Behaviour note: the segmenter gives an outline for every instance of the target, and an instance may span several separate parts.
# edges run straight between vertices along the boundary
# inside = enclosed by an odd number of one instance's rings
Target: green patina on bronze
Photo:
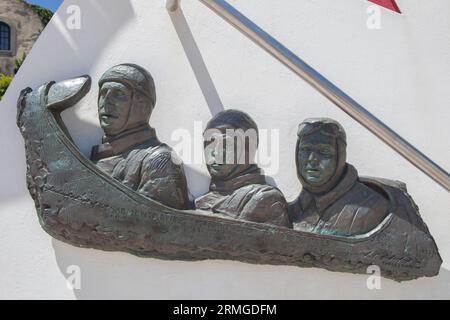
[[[126,183],[83,155],[74,143],[60,116],[62,111],[73,106],[90,91],[91,81],[89,75],[70,80],[46,84],[34,90],[28,88],[22,91],[18,101],[17,124],[25,140],[28,188],[35,202],[40,224],[53,237],[76,246],[113,251],[124,251],[142,257],[185,260],[226,259],[262,264],[289,265],[324,268],[333,271],[366,274],[368,266],[379,265],[383,276],[399,281],[438,275],[442,261],[437,246],[420,216],[417,207],[401,182],[383,179],[359,177],[355,168],[346,162],[343,130],[331,119],[307,121],[306,127],[300,130],[296,156],[299,178],[304,187],[301,196],[289,206],[293,228],[249,221],[232,215],[216,214],[200,210],[182,210],[170,207],[171,203],[164,204],[147,189],[142,190]],[[364,226],[365,217],[377,225],[368,231],[363,228],[343,232],[345,221],[333,228],[326,224],[339,214],[338,209],[345,206],[345,202],[358,204],[366,209],[360,209],[355,221]],[[125,132],[136,138],[142,127],[128,128],[125,120],[123,129],[105,134],[104,144],[114,144],[100,148],[105,156],[117,149],[126,150],[128,139],[114,146],[115,138]],[[130,73],[119,75],[116,79],[134,92],[145,91],[139,101],[146,103],[153,101],[145,80],[136,73],[130,79]],[[124,106],[130,102],[128,92],[114,92],[125,88],[116,85],[103,87],[105,81],[99,84],[99,96],[117,93]],[[313,137],[308,141],[308,148],[301,148],[302,137],[317,134],[334,137],[326,143],[321,137]],[[323,150],[326,159],[322,163],[319,156],[298,153],[322,152],[321,148],[333,147],[338,150]],[[219,179],[212,184],[212,190],[220,190],[229,186]],[[102,127],[106,129],[113,119],[108,119],[112,114],[106,112]],[[179,180],[168,177],[168,186],[177,188]],[[363,197],[371,200],[370,205],[360,205]],[[316,217],[315,213],[320,213],[312,230],[307,230]],[[323,175],[328,179],[320,179],[323,170],[335,173]],[[370,211],[382,213],[373,220]],[[101,101],[99,111],[108,106]],[[166,188],[163,180],[157,190]],[[146,136],[149,131],[145,129],[139,137]],[[263,211],[270,215],[270,209],[262,207]],[[355,212],[343,212],[351,218]],[[315,160],[308,164],[305,159]],[[137,128],[136,132],[126,132]]]

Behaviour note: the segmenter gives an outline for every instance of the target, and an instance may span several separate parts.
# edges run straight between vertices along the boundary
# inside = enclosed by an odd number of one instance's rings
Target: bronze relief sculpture
[[[294,225],[294,229],[322,234],[350,236],[366,233],[374,229],[382,222],[394,205],[389,199],[380,182],[365,183],[359,179],[357,170],[350,164],[346,163],[346,134],[342,126],[337,122],[331,119],[322,118],[305,120],[299,127],[296,151],[296,161],[298,177],[303,187],[301,194],[290,206]]]
[[[99,122],[105,133],[102,145],[96,146],[92,149],[91,159],[104,171],[127,186],[152,199],[171,207],[179,209],[188,209],[189,203],[186,179],[182,165],[172,159],[173,151],[169,146],[160,142],[157,137],[154,129],[149,126],[149,119],[156,102],[156,93],[154,81],[149,72],[139,66],[132,64],[121,64],[111,68],[104,73],[99,82],[99,95],[98,102]]]
[[[216,214],[222,214],[237,219],[289,227],[288,206],[284,197],[279,190],[267,184],[265,178],[257,164],[253,163],[258,142],[258,129],[256,124],[247,113],[231,109],[219,113],[208,122],[205,132],[212,129],[217,130],[216,136],[209,140],[205,140],[205,156],[207,160],[207,167],[211,177],[210,192],[196,199],[195,203],[197,209],[209,211]],[[250,132],[254,135],[245,135]],[[237,140],[241,140],[240,144]]]
[[[436,245],[403,183],[381,179],[359,177],[355,169],[346,160],[346,138],[344,130],[337,122],[329,119],[309,119],[300,125],[296,155],[298,176],[303,186],[300,196],[289,206],[279,190],[267,184],[259,168],[251,162],[254,150],[247,147],[233,149],[232,161],[219,162],[217,155],[228,155],[230,150],[215,141],[246,140],[240,134],[230,137],[227,130],[257,130],[257,126],[247,114],[236,110],[229,110],[215,116],[208,124],[208,129],[215,130],[215,139],[205,138],[205,153],[211,178],[210,192],[195,200],[197,210],[188,210],[187,190],[183,167],[172,160],[175,155],[169,147],[159,142],[148,121],[156,101],[153,80],[146,70],[133,64],[123,64],[106,71],[99,83],[99,121],[105,133],[102,145],[93,148],[92,159],[87,159],[75,145],[60,116],[62,111],[73,106],[90,91],[91,79],[87,76],[59,82],[50,82],[34,90],[27,88],[19,96],[17,124],[25,140],[28,188],[34,200],[40,223],[44,230],[55,238],[77,246],[117,251],[125,251],[139,256],[186,260],[229,259],[255,263],[279,264],[324,268],[328,270],[365,274],[370,265],[379,265],[383,276],[399,281],[437,275],[442,262]]]

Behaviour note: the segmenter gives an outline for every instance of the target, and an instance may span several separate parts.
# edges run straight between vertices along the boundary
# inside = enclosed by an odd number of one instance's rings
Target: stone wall
[[[0,51],[0,74],[14,75],[14,64],[16,59],[20,59],[24,53],[28,54],[44,27],[43,23],[36,12],[34,7],[22,0],[2,0],[0,3],[0,21],[1,21],[9,25],[11,29],[11,52]]]

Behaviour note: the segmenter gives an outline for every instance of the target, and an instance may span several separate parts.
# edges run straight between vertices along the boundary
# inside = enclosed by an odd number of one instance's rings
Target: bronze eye
[[[303,152],[310,152],[311,150],[312,149],[308,146],[301,146],[300,151]]]
[[[126,96],[125,92],[121,90],[117,90],[116,93],[116,95],[117,97],[121,97]]]
[[[327,158],[331,158],[332,157],[334,153],[332,149],[328,148],[326,148],[321,150],[320,149],[320,154]]]

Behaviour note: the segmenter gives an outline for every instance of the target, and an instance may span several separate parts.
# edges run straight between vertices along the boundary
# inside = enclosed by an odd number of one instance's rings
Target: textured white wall
[[[0,298],[316,298],[450,298],[450,195],[298,78],[195,0],[182,0],[184,16],[179,13],[170,18],[162,0],[67,0],[43,33],[15,79],[0,107],[0,147],[2,151],[0,193]],[[302,119],[313,116],[329,116],[341,122],[347,130],[349,144],[348,158],[362,174],[404,180],[437,242],[444,262],[439,277],[400,284],[383,279],[381,290],[370,291],[366,287],[366,276],[292,267],[255,265],[226,261],[182,262],[138,258],[127,254],[75,248],[50,238],[39,226],[33,204],[25,186],[25,163],[23,141],[15,125],[15,102],[21,88],[33,87],[49,80],[61,80],[83,74],[91,74],[95,83],[106,68],[121,62],[133,62],[148,68],[156,79],[158,103],[151,121],[163,141],[173,145],[171,134],[176,128],[185,128],[192,132],[194,120],[206,121],[223,105],[244,110],[254,118],[262,129],[280,129],[281,142],[280,151],[281,171],[272,177],[290,201],[298,194],[300,187],[295,174],[294,151],[297,125]],[[382,10],[381,30],[368,30],[366,26],[368,1],[360,0],[283,0],[234,0],[230,2],[312,65],[443,167],[450,170],[450,111],[450,1],[397,0],[405,14],[399,15]],[[91,93],[74,108],[64,113],[64,119],[82,151],[87,154],[91,146],[99,142],[101,135],[96,116],[96,89],[95,84]],[[194,196],[208,189],[208,179],[203,165],[188,166],[189,185]],[[67,8],[73,4],[81,6],[81,30],[66,30]],[[71,290],[66,287],[67,268],[71,265],[81,266],[81,290]]]

